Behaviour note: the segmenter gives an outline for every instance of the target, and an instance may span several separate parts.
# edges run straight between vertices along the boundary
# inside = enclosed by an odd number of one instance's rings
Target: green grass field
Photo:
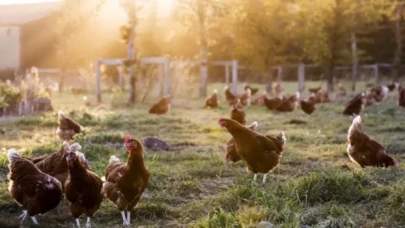
[[[248,122],[259,121],[258,132],[274,134],[284,130],[287,140],[280,166],[269,176],[266,184],[261,184],[261,179],[251,186],[253,174],[247,173],[243,163],[228,165],[224,160],[224,145],[231,135],[217,125],[217,119],[221,116],[229,116],[229,107],[222,102],[222,107],[217,110],[203,109],[203,99],[174,99],[171,112],[163,116],[152,116],[147,114],[150,98],[146,104],[120,108],[112,107],[107,99],[103,105],[87,107],[82,105],[81,97],[74,97],[68,94],[58,95],[53,99],[55,112],[0,123],[0,228],[20,226],[18,218],[22,210],[10,197],[7,190],[8,182],[6,176],[8,172],[6,154],[8,148],[14,148],[25,156],[35,156],[56,151],[62,143],[55,136],[57,124],[56,110],[62,109],[66,114],[73,111],[71,116],[90,132],[75,138],[81,144],[83,152],[94,170],[102,177],[110,156],[114,154],[125,160],[126,154],[122,146],[125,135],[129,134],[139,139],[148,136],[156,136],[172,144],[172,150],[165,152],[145,150],[145,163],[151,174],[150,182],[132,216],[132,227],[255,227],[259,221],[269,221],[277,227],[398,227],[405,224],[405,165],[401,163],[405,158],[405,111],[395,104],[396,92],[391,94],[387,102],[365,108],[362,114],[365,132],[385,146],[389,154],[393,155],[400,163],[398,168],[387,169],[369,168],[363,169],[349,160],[346,154],[346,134],[352,120],[342,115],[343,101],[317,105],[317,111],[310,117],[298,109],[292,113],[283,114],[270,112],[263,107],[250,107],[246,109]],[[114,205],[105,200],[92,221],[93,227],[122,227],[122,218]],[[40,227],[73,227],[74,221],[69,216],[65,207],[62,203],[57,209],[37,217]],[[293,93],[297,83],[285,84],[286,92]],[[33,223],[27,218],[22,226],[30,227]],[[86,223],[83,217],[80,223]],[[224,85],[216,85],[219,89]]]

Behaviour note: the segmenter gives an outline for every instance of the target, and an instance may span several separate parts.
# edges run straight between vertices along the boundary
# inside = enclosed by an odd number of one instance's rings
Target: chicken
[[[152,114],[161,115],[167,113],[170,109],[171,106],[170,101],[170,96],[166,96],[156,103],[152,105],[153,106],[149,109],[149,113]]]
[[[214,89],[212,96],[206,99],[205,106],[206,107],[214,108],[218,108],[219,106],[218,96],[217,92],[218,93],[217,89]]]
[[[84,213],[87,217],[86,228],[91,227],[91,218],[99,208],[103,199],[102,186],[102,181],[98,175],[91,171],[86,169],[82,162],[85,158],[83,154],[79,154],[71,147],[72,150],[67,151],[66,158],[69,170],[69,175],[64,185],[65,200],[69,213],[76,221],[76,225],[80,227],[79,217]],[[75,149],[79,150],[81,145],[75,144]]]
[[[368,106],[369,106],[375,103],[376,102],[374,98],[374,94],[369,92],[369,94],[368,92],[365,96],[365,105]]]
[[[327,91],[325,90],[321,90],[316,93],[315,94],[315,102],[318,103],[326,103],[330,101],[329,99],[329,95]]]
[[[348,143],[347,152],[350,159],[354,162],[358,164],[363,168],[367,166],[383,167],[396,166],[397,164],[396,160],[387,154],[384,148],[381,144],[376,141],[369,138],[364,132],[361,125],[362,121],[360,116],[357,116],[353,121],[348,131]]]
[[[338,97],[345,97],[347,95],[347,91],[346,90],[341,83],[339,83],[338,92]]]
[[[379,86],[370,89],[370,93],[373,94],[374,98],[374,99],[376,102],[380,102],[384,101],[387,97],[388,96],[389,88],[385,86]]]
[[[307,100],[300,100],[301,109],[307,114],[310,115],[316,110],[315,103],[315,98],[313,93]]]
[[[36,158],[30,159],[37,167],[37,168],[43,172],[56,178],[62,184],[62,188],[64,187],[63,185],[68,177],[69,173],[68,167],[66,159],[66,155],[68,151],[72,151],[78,154],[82,154],[79,151],[80,146],[76,143],[72,144],[71,146],[65,141],[59,151]],[[83,165],[86,169],[90,169],[89,165],[88,165],[87,161],[82,159],[81,161]],[[80,159],[83,156],[79,156]]]
[[[144,164],[144,153],[142,144],[138,140],[134,139],[129,136],[126,136],[125,141],[125,146],[128,153],[127,163],[123,163],[115,156],[111,156],[110,160],[106,168],[105,175],[106,181],[103,186],[103,190],[107,198],[118,207],[118,209],[121,213],[123,221],[123,225],[130,225],[130,213],[139,201],[142,194],[146,188],[149,182],[149,177],[150,175]]]
[[[62,111],[59,111],[58,114],[58,127],[56,131],[56,133],[59,137],[60,139],[64,141],[67,140],[72,140],[75,134],[82,132],[82,129],[80,125],[71,119],[63,115]]]
[[[284,133],[282,132],[275,137],[270,136],[266,136],[256,133],[233,120],[224,118],[219,118],[218,122],[220,126],[226,128],[235,140],[237,154],[247,163],[247,169],[255,174],[253,181],[256,181],[257,175],[259,173],[264,173],[263,183],[265,183],[268,172],[269,172],[276,168],[280,162],[286,139]]]
[[[225,91],[225,95],[226,101],[227,101],[229,105],[233,105],[235,104],[237,99],[236,95],[233,94],[230,90],[229,86],[227,84],[224,89]]]
[[[405,88],[404,88],[401,86],[399,86],[398,89],[398,105],[405,108]]]
[[[226,145],[226,151],[225,158],[227,162],[232,162],[234,163],[240,161],[242,158],[237,154],[236,150],[236,146],[234,138],[230,138],[232,139],[229,139]],[[258,125],[258,124],[256,121],[254,122],[248,126],[246,127],[254,132]]]
[[[343,112],[344,115],[359,115],[359,113],[363,110],[365,102],[365,98],[366,96],[365,92],[363,92],[357,95],[348,102],[346,103],[345,108]]]
[[[249,87],[251,86],[246,84],[244,85],[244,89],[246,92],[249,88],[251,92],[251,95],[255,95],[259,90],[259,88],[255,88]]]
[[[310,93],[314,93],[315,94],[319,92],[322,88],[322,86],[318,86],[320,87],[310,88],[308,88],[308,90]]]
[[[250,89],[248,88],[244,94],[239,98],[242,105],[245,106],[250,106],[251,102],[250,97],[251,97],[251,93],[252,93]]]
[[[246,120],[246,114],[244,110],[243,106],[240,101],[241,100],[237,99],[237,103],[232,106],[230,114],[231,118],[232,119],[243,125],[245,125],[247,121]]]
[[[298,101],[300,96],[299,92],[296,92],[296,94],[289,97],[290,98],[283,99],[283,100],[280,105],[276,108],[277,111],[284,112],[291,112],[295,110],[295,109],[298,105]]]
[[[267,108],[267,109],[272,110],[274,110],[278,108],[281,104],[283,100],[282,98],[278,97],[271,98],[267,98],[267,97],[268,96],[264,95],[263,94],[264,104]]]
[[[275,94],[278,98],[279,97],[283,96],[283,90],[282,86],[278,83],[276,83],[274,87]]]
[[[263,93],[263,94],[258,97],[251,102],[252,105],[257,105],[261,106],[264,105],[264,98],[266,95],[267,94],[265,90]]]
[[[30,161],[19,156],[15,150],[12,149],[8,151],[9,169],[10,171],[8,175],[9,183],[9,187],[8,189],[12,198],[25,209],[19,219],[25,220],[26,216],[30,216],[34,224],[38,224],[35,215],[43,214],[55,208],[59,203],[62,197],[62,187],[60,182],[55,178],[42,172]]]
[[[395,91],[394,90],[399,88],[400,84],[398,82],[394,82],[390,84],[389,84],[386,86],[389,90],[391,92]]]

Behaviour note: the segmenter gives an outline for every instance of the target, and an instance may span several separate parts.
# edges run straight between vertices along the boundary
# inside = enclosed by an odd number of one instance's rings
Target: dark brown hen
[[[86,169],[82,161],[86,159],[83,154],[79,154],[74,151],[67,151],[66,159],[69,170],[69,175],[66,181],[64,186],[65,200],[68,210],[70,214],[76,221],[77,226],[80,227],[79,217],[83,214],[87,215],[87,220],[86,227],[91,227],[90,219],[99,208],[103,199],[102,186],[102,180],[98,175],[91,171]],[[79,150],[81,145],[77,145]]]
[[[363,110],[365,102],[366,94],[367,93],[363,92],[357,95],[348,102],[346,103],[345,108],[343,112],[344,115],[357,115]]]
[[[27,215],[30,216],[34,224],[38,224],[35,215],[43,214],[57,206],[62,198],[62,187],[60,182],[55,178],[42,172],[30,161],[19,156],[15,150],[12,149],[8,151],[9,169],[8,179],[10,180],[9,185],[9,191],[12,198],[25,209],[20,217],[23,221]]]
[[[71,119],[63,115],[62,111],[59,111],[58,114],[58,127],[56,132],[59,138],[64,141],[67,140],[72,140],[75,134],[82,132],[82,129],[80,125]]]

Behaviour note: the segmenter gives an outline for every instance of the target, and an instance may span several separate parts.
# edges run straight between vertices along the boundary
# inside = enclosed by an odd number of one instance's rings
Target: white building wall
[[[14,69],[19,67],[20,65],[20,28],[17,26],[0,26],[0,70],[9,69],[9,68]]]

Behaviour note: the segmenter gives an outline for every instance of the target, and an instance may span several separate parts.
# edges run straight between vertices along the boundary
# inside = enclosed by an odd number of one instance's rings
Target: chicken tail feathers
[[[248,128],[254,131],[258,126],[258,122],[256,121],[254,121],[254,122],[247,126],[247,128]]]
[[[20,158],[20,157],[17,152],[13,149],[10,149],[8,152],[8,159],[10,163],[14,161],[16,159]]]
[[[283,146],[286,142],[286,138],[284,132],[281,132],[275,137],[280,140]]]
[[[70,144],[69,148],[71,152],[76,152],[80,150],[81,149],[81,145],[79,143],[75,143],[71,145]]]
[[[58,119],[61,120],[65,118],[65,116],[64,116],[62,111],[60,109],[58,112]]]
[[[110,157],[109,164],[115,162],[120,162],[119,158],[118,158],[114,155],[113,155]]]

